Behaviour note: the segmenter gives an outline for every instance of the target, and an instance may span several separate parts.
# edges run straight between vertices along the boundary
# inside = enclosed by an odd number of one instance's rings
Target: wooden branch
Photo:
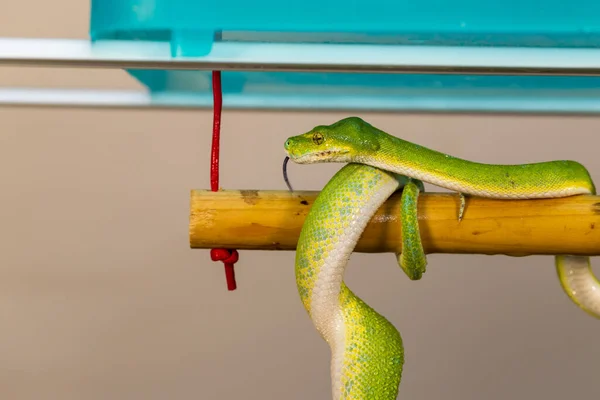
[[[426,253],[502,254],[516,256],[547,254],[600,255],[600,196],[584,195],[558,199],[528,200],[496,200],[477,198],[467,198],[467,204],[463,220],[459,223],[457,219],[459,199],[455,193],[423,193],[419,200],[419,220],[423,244]],[[296,192],[278,191],[230,190],[215,192],[194,189],[191,193],[191,210],[189,231],[191,247],[205,249],[216,247],[263,250],[294,250],[305,218],[319,192],[313,191]],[[399,218],[400,193],[396,193],[380,208],[367,227],[355,250],[362,253],[393,252],[401,250],[400,236],[401,228]]]

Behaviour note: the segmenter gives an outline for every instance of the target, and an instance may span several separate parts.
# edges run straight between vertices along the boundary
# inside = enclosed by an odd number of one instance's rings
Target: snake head
[[[380,131],[370,125],[358,117],[349,117],[330,125],[320,125],[305,133],[287,139],[284,147],[291,160],[299,164],[323,163],[328,162],[339,162],[346,163],[356,161],[361,158],[370,155],[379,149],[378,135]]]

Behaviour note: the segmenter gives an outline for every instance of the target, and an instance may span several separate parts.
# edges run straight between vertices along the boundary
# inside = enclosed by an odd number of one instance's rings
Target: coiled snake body
[[[290,159],[299,164],[333,162],[348,163],[329,182],[318,196],[306,219],[297,245],[296,262],[296,280],[301,299],[317,330],[328,343],[332,351],[331,366],[332,394],[334,399],[396,399],[404,361],[404,351],[401,336],[394,326],[351,292],[343,282],[344,270],[358,240],[372,216],[391,194],[401,187],[402,253],[397,255],[398,262],[410,279],[421,279],[428,261],[421,245],[417,214],[417,201],[424,182],[459,192],[462,205],[458,213],[459,220],[464,214],[465,195],[504,199],[526,199],[564,197],[581,194],[596,194],[595,186],[587,170],[579,163],[572,161],[555,161],[515,165],[484,164],[461,159],[414,144],[383,132],[359,118],[350,117],[327,126],[318,126],[306,133],[289,138],[284,145]],[[560,283],[569,298],[590,315],[600,319],[600,286],[591,269],[589,257],[558,255],[555,262]]]

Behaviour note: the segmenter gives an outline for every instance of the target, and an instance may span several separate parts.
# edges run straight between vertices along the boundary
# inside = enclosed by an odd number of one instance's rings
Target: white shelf
[[[576,95],[558,91],[550,91],[539,93],[534,96],[524,93],[516,93],[506,92],[502,96],[476,92],[470,94],[446,92],[437,94],[408,94],[404,96],[383,97],[379,96],[364,96],[359,98],[351,96],[314,96],[308,95],[298,96],[270,94],[224,94],[223,99],[224,109],[249,109],[331,111],[425,112],[534,114],[600,114],[600,93],[593,95]],[[67,89],[46,89],[0,88],[0,106],[35,107],[108,108],[139,109],[170,109],[191,110],[212,108],[212,95],[157,94],[153,95],[142,91],[134,91]]]
[[[170,57],[170,43],[133,41],[104,41],[93,44],[86,40],[9,38],[1,38],[0,43],[0,64],[28,66],[62,67],[118,68],[243,71],[291,71],[377,73],[401,73],[539,75],[586,76],[600,76],[600,49],[517,48],[501,47],[454,47],[345,44],[223,42],[216,42],[210,54],[204,57]]]
[[[600,114],[600,86],[594,77],[600,77],[600,49],[517,48],[499,47],[451,47],[348,44],[280,43],[217,41],[209,55],[202,57],[171,57],[170,43],[164,42],[122,41],[101,41],[94,44],[87,40],[54,39],[0,38],[0,66],[9,65],[32,67],[73,67],[92,68],[166,70],[185,91],[160,92],[74,89],[0,88],[0,106],[112,108],[142,108],[193,109],[213,107],[208,77],[195,79],[201,74],[180,78],[178,70],[198,71],[325,72],[395,74],[461,74],[462,83],[436,86],[440,78],[433,75],[434,85],[430,82],[420,86],[419,80],[412,80],[415,75],[407,77],[407,84],[373,86],[367,90],[332,85],[324,92],[318,79],[313,89],[293,83],[282,89],[279,82],[270,77],[250,83],[239,93],[224,93],[223,104],[226,109],[318,110],[345,110],[352,111],[553,114]],[[472,78],[477,75],[519,75],[506,84],[471,85]],[[539,79],[530,75],[544,75],[544,83],[527,84],[517,83],[516,79]],[[203,86],[197,84],[203,78]]]

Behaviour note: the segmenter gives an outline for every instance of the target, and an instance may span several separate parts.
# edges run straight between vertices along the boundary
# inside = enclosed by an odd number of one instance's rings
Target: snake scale
[[[370,219],[390,195],[401,188],[402,253],[396,255],[399,264],[411,280],[420,279],[425,271],[427,260],[421,244],[417,215],[417,200],[425,182],[457,192],[462,199],[457,218],[462,219],[466,195],[502,199],[527,199],[563,197],[584,194],[596,194],[595,186],[588,171],[578,162],[562,160],[527,164],[505,165],[478,163],[454,157],[401,139],[376,128],[358,117],[349,117],[329,125],[320,125],[305,133],[290,137],[285,142],[286,158],[298,164],[323,163],[327,162],[346,163],[325,186],[315,201],[304,223],[297,245],[295,268],[297,286],[301,300],[317,330],[330,347],[332,396],[334,400],[367,399],[390,400],[397,398],[404,362],[404,350],[401,335],[392,324],[353,293],[343,282],[345,268],[357,242]],[[590,315],[600,319],[600,284],[592,272],[589,257],[556,255],[555,264],[561,286],[571,300]]]

